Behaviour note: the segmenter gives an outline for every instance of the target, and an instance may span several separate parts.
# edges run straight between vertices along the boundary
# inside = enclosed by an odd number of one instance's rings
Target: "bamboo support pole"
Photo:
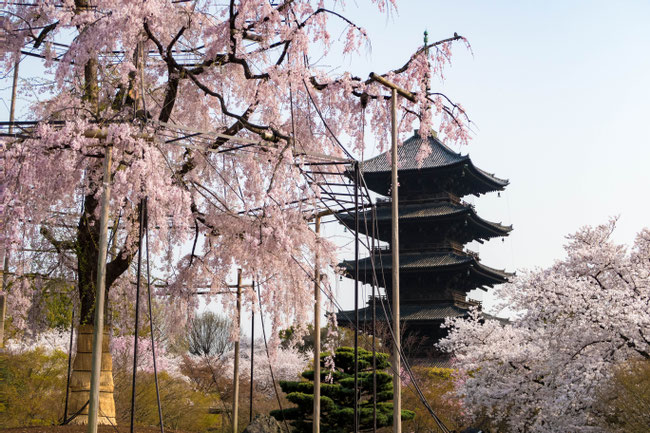
[[[92,363],[88,417],[88,433],[97,433],[97,424],[99,408],[100,375],[101,369],[103,335],[104,325],[105,281],[106,267],[107,245],[107,236],[109,209],[110,191],[110,176],[112,160],[112,146],[106,146],[104,162],[103,189],[100,222],[100,236],[98,250],[98,265],[96,287],[95,315],[94,320]]]

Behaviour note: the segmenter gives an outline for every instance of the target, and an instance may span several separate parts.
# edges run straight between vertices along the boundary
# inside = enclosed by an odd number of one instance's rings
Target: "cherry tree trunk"
[[[77,351],[70,380],[70,397],[67,418],[77,414],[69,423],[73,424],[87,424],[88,418],[88,403],[90,395],[90,385],[92,358],[93,325],[83,324],[79,326],[77,337]],[[112,359],[109,349],[109,333],[107,327],[104,331],[100,380],[100,390],[98,424],[109,424],[116,425],[114,396],[113,395],[114,387],[112,371]]]

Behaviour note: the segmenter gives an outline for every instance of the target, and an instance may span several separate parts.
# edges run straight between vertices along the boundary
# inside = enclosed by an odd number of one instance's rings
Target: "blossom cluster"
[[[468,409],[475,414],[487,415],[496,425],[506,424],[514,431],[543,432],[569,431],[578,432],[602,432],[595,408],[600,393],[619,365],[633,359],[650,359],[650,230],[643,229],[630,250],[613,242],[611,236],[615,226],[615,219],[606,224],[595,227],[585,227],[569,237],[565,257],[549,268],[527,272],[497,290],[497,295],[516,315],[505,324],[496,320],[487,320],[476,310],[470,320],[450,320],[447,325],[451,328],[448,338],[441,343],[444,348],[452,352],[463,375],[460,392]]]

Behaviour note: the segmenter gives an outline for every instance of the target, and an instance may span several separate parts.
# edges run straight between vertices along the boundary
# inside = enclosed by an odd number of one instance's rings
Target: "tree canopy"
[[[585,227],[567,238],[566,257],[548,268],[527,272],[497,290],[497,296],[517,314],[507,323],[484,319],[477,311],[471,320],[455,320],[450,322],[451,332],[441,345],[454,353],[462,374],[459,381],[459,391],[469,412],[499,431],[552,432],[562,431],[583,432],[598,432],[611,431],[600,424],[597,404],[616,371],[630,361],[650,359],[650,229],[639,232],[631,250],[613,242],[611,236],[615,226],[615,219],[606,224],[595,227]]]
[[[20,82],[38,94],[29,110],[32,125],[15,125],[13,136],[3,138],[4,165],[0,182],[2,217],[1,247],[11,252],[10,269],[17,275],[7,302],[15,327],[38,331],[39,298],[33,288],[53,278],[77,283],[75,301],[82,324],[92,321],[98,251],[102,164],[106,146],[112,146],[114,163],[111,173],[110,230],[106,288],[115,318],[128,324],[133,298],[133,276],[129,269],[138,248],[140,200],[147,196],[151,251],[157,260],[158,292],[172,306],[165,315],[171,330],[179,329],[197,302],[196,289],[216,291],[225,285],[234,263],[264,283],[262,298],[276,325],[306,321],[311,293],[311,252],[306,258],[303,251],[318,251],[321,267],[336,263],[333,245],[325,240],[318,242],[306,223],[318,206],[323,175],[307,178],[309,155],[345,156],[336,137],[348,137],[347,150],[359,152],[364,146],[365,124],[384,147],[390,127],[385,90],[373,80],[341,71],[327,73],[323,66],[323,55],[345,56],[359,53],[370,39],[361,26],[348,19],[337,1],[288,0],[283,2],[253,1],[148,1],[137,6],[130,0],[5,3],[0,18],[0,59],[6,71],[29,60],[32,78]],[[413,100],[400,99],[404,114],[399,131],[435,128],[450,141],[467,141],[466,117],[461,106],[432,91],[432,77],[439,76],[451,57],[451,43],[465,39],[457,35],[395,56],[402,59],[394,69],[381,73],[414,94]],[[342,43],[329,35],[332,24],[346,28]],[[380,13],[394,8],[393,1],[373,0]],[[243,294],[243,304],[253,304],[256,295],[248,287]],[[224,295],[224,303],[230,305],[235,299]]]

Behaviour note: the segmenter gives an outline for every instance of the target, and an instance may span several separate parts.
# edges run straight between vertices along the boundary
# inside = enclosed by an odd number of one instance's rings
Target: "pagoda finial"
[[[428,32],[425,28],[424,35],[423,41],[424,40],[425,53],[427,56],[428,58]]]

